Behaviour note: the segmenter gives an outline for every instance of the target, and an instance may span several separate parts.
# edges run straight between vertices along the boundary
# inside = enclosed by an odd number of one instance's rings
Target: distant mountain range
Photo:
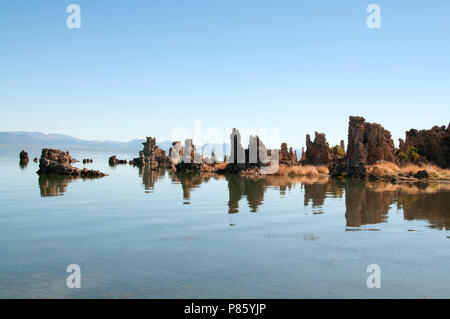
[[[46,134],[39,132],[32,132],[20,131],[18,132],[0,132],[0,145],[11,145],[23,147],[23,148],[30,147],[55,148],[68,149],[110,150],[125,151],[130,151],[137,152],[143,149],[142,143],[145,142],[145,139],[136,139],[128,142],[106,141],[99,141],[95,140],[91,141],[81,139],[66,135],[58,134]],[[209,146],[208,151],[213,147],[223,147],[224,153],[230,149],[229,144],[205,144],[203,147]],[[157,142],[159,147],[167,152],[172,145],[172,141]],[[204,154],[208,156],[211,154]]]
[[[28,147],[51,148],[58,148],[64,150],[80,149],[87,150],[114,151],[135,152],[137,153],[144,148],[142,144],[146,139],[137,139],[127,142],[110,141],[84,140],[67,135],[57,134],[46,134],[39,132],[33,132],[19,131],[17,132],[0,132],[0,145],[18,146],[24,148]],[[216,155],[220,157],[226,154],[230,154],[231,147],[228,143],[218,144],[213,144],[207,143],[200,148],[198,145],[196,148],[197,152],[201,154],[204,149],[204,157],[211,157],[211,150],[215,150]],[[172,146],[172,141],[157,142],[158,146],[167,152]],[[301,149],[295,149],[299,157],[301,156]],[[216,150],[222,149],[222,154]]]
[[[101,150],[112,150],[137,151],[142,149],[142,144],[145,140],[136,139],[128,142],[106,141],[89,141],[62,134],[46,134],[39,132],[29,132],[22,131],[18,132],[0,132],[0,145],[16,145],[25,147],[28,146],[62,148],[70,149],[71,148],[96,149]],[[167,146],[167,150],[171,146],[171,142],[167,141],[157,144],[160,144],[164,150]]]

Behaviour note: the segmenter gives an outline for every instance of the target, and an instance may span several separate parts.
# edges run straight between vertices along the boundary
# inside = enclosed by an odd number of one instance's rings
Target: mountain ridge
[[[126,142],[112,141],[108,140],[104,141],[96,140],[85,140],[68,135],[53,133],[46,134],[41,132],[17,131],[11,131],[7,132],[0,132],[0,145],[27,147],[58,148],[68,149],[73,148],[79,148],[95,150],[99,150],[134,151],[139,152],[143,148],[142,144],[146,139],[136,139]],[[157,142],[157,145],[167,153],[172,145],[171,141],[165,140],[167,141]],[[213,145],[222,146],[224,151],[229,150],[229,144],[215,144],[207,143],[202,146],[202,148]]]

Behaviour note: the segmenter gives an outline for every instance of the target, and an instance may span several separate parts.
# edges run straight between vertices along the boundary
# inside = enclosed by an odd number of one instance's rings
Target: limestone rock
[[[70,155],[68,151],[64,152],[59,150],[49,149],[43,149],[39,163],[39,169],[36,173],[40,175],[43,174],[50,174],[67,175],[86,178],[102,177],[108,175],[97,170],[80,169],[70,165],[76,161]]]
[[[390,132],[386,130],[380,125],[376,123],[367,123],[363,117],[358,117],[350,116],[349,121],[347,151],[345,157],[332,164],[330,171],[331,175],[338,175],[345,174],[349,176],[363,178],[367,175],[365,165],[370,165],[380,161],[384,161],[397,162],[394,144]]]
[[[20,159],[20,165],[27,165],[29,161],[28,153],[26,151],[22,150],[19,155]]]
[[[175,166],[176,172],[210,172],[214,170],[212,166],[207,163],[200,154],[196,153],[196,148],[193,143],[192,139],[186,139],[182,157]]]
[[[172,146],[169,150],[169,156],[170,164],[173,166],[177,164],[181,159],[183,155],[184,148],[182,146],[180,141],[176,141],[172,143]]]
[[[429,173],[425,170],[421,170],[419,171],[412,176],[419,179],[429,178],[430,177]]]
[[[297,154],[296,151],[294,153],[292,148],[291,146],[288,151],[288,148],[287,143],[282,143],[280,148],[279,155],[279,162],[280,164],[293,165],[298,164]]]
[[[249,167],[256,166],[265,165],[270,163],[270,159],[268,155],[268,151],[265,145],[261,139],[256,134],[255,136],[251,135],[249,139],[249,144],[248,149],[245,150],[246,164]]]
[[[168,161],[164,150],[160,149],[156,142],[156,138],[146,137],[147,141],[143,143],[144,149],[139,152],[139,157],[133,159],[133,165],[150,167],[152,169],[157,169],[165,165]]]
[[[313,142],[311,141],[309,133],[306,136],[306,150],[304,159],[302,164],[313,165],[327,165],[331,163],[333,159],[333,153],[327,141],[324,133],[315,132],[315,137]]]
[[[258,136],[250,136],[248,149],[243,149],[241,142],[241,136],[238,129],[234,128],[230,136],[231,152],[229,157],[225,157],[226,162],[228,163],[225,168],[216,171],[220,173],[241,173],[254,175],[258,168],[271,164],[271,160],[269,156],[270,152]]]
[[[399,154],[401,161],[406,156],[409,161],[414,162],[425,162],[423,161],[431,162],[443,168],[450,168],[450,122],[447,128],[444,126],[435,126],[428,130],[420,130],[412,129],[406,132],[406,141],[400,140]]]
[[[233,128],[230,137],[231,150],[230,154],[229,165],[227,165],[234,168],[232,169],[236,169],[241,170],[245,168],[245,151],[241,143],[241,135],[238,129],[237,128]]]
[[[127,160],[121,160],[119,159],[114,155],[110,157],[108,161],[110,166],[115,166],[121,164],[127,164]]]

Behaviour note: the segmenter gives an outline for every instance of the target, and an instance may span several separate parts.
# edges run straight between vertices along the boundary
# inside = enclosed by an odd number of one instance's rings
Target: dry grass
[[[222,163],[215,163],[214,166],[215,169],[225,169],[228,163],[224,162],[220,162]]]
[[[317,176],[321,174],[328,174],[328,168],[325,166],[317,166],[307,165],[303,166],[299,165],[293,166],[287,166],[283,164],[280,164],[279,167],[278,172],[274,175],[285,176],[304,176],[313,177]]]
[[[329,174],[329,170],[327,166],[323,165],[319,166],[317,166],[317,170],[319,174]]]
[[[410,174],[410,173],[414,174],[421,170],[426,170],[432,179],[442,179],[446,180],[450,179],[450,169],[443,169],[435,165],[430,164],[420,165],[410,164],[399,166],[394,163],[390,162],[384,162],[380,163],[374,164],[367,168],[369,174],[372,174],[378,177],[389,176],[397,176],[401,175],[406,176]]]

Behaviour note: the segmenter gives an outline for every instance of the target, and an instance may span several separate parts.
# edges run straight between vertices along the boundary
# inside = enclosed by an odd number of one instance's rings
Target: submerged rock
[[[110,166],[115,166],[121,164],[127,164],[127,160],[123,160],[117,159],[118,158],[114,155],[110,157],[108,161]]]
[[[108,175],[97,170],[80,169],[72,166],[71,164],[77,161],[71,157],[68,151],[64,152],[59,150],[49,149],[43,149],[39,163],[39,169],[36,173],[40,175],[45,174],[51,174],[66,175],[87,178],[102,177]]]

